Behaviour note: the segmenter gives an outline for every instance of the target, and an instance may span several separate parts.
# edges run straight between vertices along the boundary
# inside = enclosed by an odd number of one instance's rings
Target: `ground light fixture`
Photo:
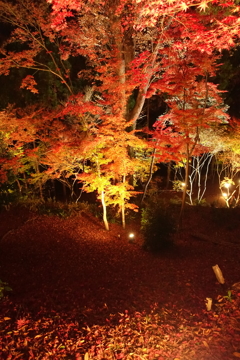
[[[128,234],[129,242],[134,242],[135,234],[131,232]]]

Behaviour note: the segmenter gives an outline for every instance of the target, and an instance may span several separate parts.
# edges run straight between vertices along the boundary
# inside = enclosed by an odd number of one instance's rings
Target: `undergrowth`
[[[8,284],[9,283],[3,282],[0,278],[0,299],[1,299],[5,296],[6,292],[11,292],[12,290],[11,286],[10,288]]]
[[[75,202],[65,203],[58,201],[54,200],[56,199],[49,198],[44,201],[39,198],[34,197],[30,198],[26,198],[19,199],[18,204],[42,215],[54,216],[58,216],[62,218],[67,218],[78,214],[81,212],[89,212],[96,216],[97,212],[97,207],[95,204],[91,204],[85,201],[76,203]]]

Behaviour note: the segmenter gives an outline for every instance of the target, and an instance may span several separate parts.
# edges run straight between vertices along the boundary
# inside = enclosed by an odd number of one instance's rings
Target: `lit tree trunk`
[[[205,175],[205,176],[202,182],[203,189],[201,190],[200,182],[201,178],[201,172],[199,172],[199,178],[198,195],[198,201],[200,201],[202,200],[204,195],[206,191],[208,178],[208,175],[211,162],[212,162],[213,154],[209,153],[207,154],[202,155],[202,159],[204,156],[204,163],[206,168]]]
[[[122,226],[124,230],[126,225],[125,218],[125,205],[123,202],[121,211],[122,215]]]
[[[122,197],[121,201],[122,200],[121,208],[122,220],[122,226],[124,230],[126,225],[125,218],[125,201],[123,193],[121,196]],[[123,182],[124,184],[126,180],[126,176],[124,174],[123,178]]]
[[[188,141],[189,137],[190,136],[187,136],[186,141],[186,158],[185,177],[185,185],[183,191],[181,208],[179,218],[179,224],[181,224],[181,222],[185,206],[186,201],[186,197],[188,188],[189,176],[189,165],[190,159],[196,146],[199,141],[199,130],[197,126],[196,130],[196,134],[194,142],[190,150]]]
[[[145,186],[144,191],[141,202],[142,203],[146,195],[147,190],[150,182],[152,178],[153,172],[153,168],[155,159],[156,147],[155,147],[153,152],[151,162],[149,176],[147,182]]]
[[[189,172],[188,181],[188,188],[189,186],[188,193],[189,201],[192,206],[193,204],[193,196],[194,188],[197,176],[196,172],[195,163],[195,157],[192,157],[191,162],[191,172],[190,170],[190,166],[189,164],[189,169],[188,174]]]
[[[18,179],[16,179],[16,181],[18,188],[20,195],[22,191],[22,187]]]
[[[103,220],[105,227],[106,230],[109,230],[109,226],[107,218],[107,209],[105,199],[104,185],[102,185],[98,187],[98,194],[102,195],[101,196],[101,200],[103,211]],[[101,179],[101,174],[100,165],[98,159],[96,159],[97,171],[98,178]]]
[[[132,129],[136,131],[136,126],[138,118],[141,112],[145,102],[146,98],[146,94],[148,90],[151,83],[152,76],[154,67],[156,63],[159,50],[159,49],[161,45],[161,39],[158,39],[158,40],[155,45],[153,50],[151,59],[148,66],[146,70],[147,75],[146,84],[143,88],[138,91],[138,95],[137,96],[135,105],[131,112],[128,115],[128,120],[132,120],[133,122]]]
[[[103,210],[103,219],[106,231],[107,230],[109,230],[109,226],[107,218],[107,212],[105,200],[105,194],[103,190],[101,192],[101,199]]]
[[[216,157],[217,156],[213,155],[210,168],[210,177],[213,184],[215,180],[216,170]]]
[[[190,156],[189,145],[187,142],[186,149],[187,157],[186,161],[185,174],[185,180],[184,178],[185,185],[183,189],[183,191],[181,207],[179,218],[179,224],[180,224],[182,219],[185,206],[186,201],[186,197],[188,185],[189,169],[189,164]]]

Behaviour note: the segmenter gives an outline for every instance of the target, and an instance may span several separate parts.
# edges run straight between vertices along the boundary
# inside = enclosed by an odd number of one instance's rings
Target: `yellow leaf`
[[[204,339],[203,343],[205,347],[209,348],[209,345],[208,344]]]
[[[180,5],[180,9],[184,11],[186,11],[188,8],[187,4],[184,2],[182,2],[178,5]]]
[[[240,353],[239,352],[235,352],[234,351],[233,356],[240,358]]]
[[[10,320],[12,319],[8,317],[4,317],[4,320]]]
[[[198,7],[200,10],[201,11],[205,11],[208,6],[207,1],[205,0],[203,0]]]
[[[33,338],[36,338],[34,339],[42,337],[42,334],[38,334],[40,335],[37,335]]]

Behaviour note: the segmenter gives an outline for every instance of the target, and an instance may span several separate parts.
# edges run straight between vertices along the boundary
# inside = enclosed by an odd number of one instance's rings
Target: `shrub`
[[[221,228],[225,227],[229,229],[230,230],[232,230],[238,227],[239,221],[239,212],[238,208],[212,208],[211,210],[212,220],[213,224],[218,227]]]
[[[0,208],[4,208],[9,211],[11,204],[15,202],[19,195],[16,189],[14,189],[14,185],[5,183],[1,185],[0,190]]]
[[[202,200],[196,199],[194,200],[193,205],[200,206],[202,206],[209,207],[210,205],[205,198],[200,199]]]
[[[141,218],[141,229],[144,235],[144,239],[143,248],[150,251],[157,252],[170,247],[173,243],[173,234],[176,230],[176,222],[170,207],[165,204],[152,204],[142,209]]]
[[[18,202],[19,205],[27,208],[42,215],[46,215],[51,216],[55,215],[62,218],[66,218],[72,216],[77,215],[82,212],[89,212],[96,216],[97,212],[97,207],[95,204],[91,204],[85,201],[76,203],[75,202],[65,203],[48,197],[45,201],[35,196],[29,197],[24,195]]]
[[[7,283],[0,280],[0,299],[2,299],[4,297],[5,293],[5,292],[9,292],[13,290],[8,286],[8,284]]]

